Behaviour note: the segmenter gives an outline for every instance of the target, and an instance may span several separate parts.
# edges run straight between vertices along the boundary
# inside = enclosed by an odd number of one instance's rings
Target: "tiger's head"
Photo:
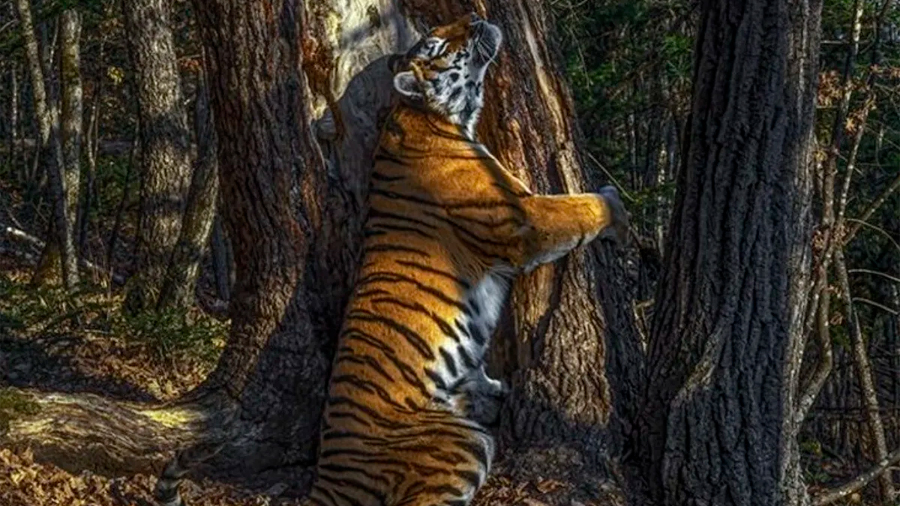
[[[502,40],[501,29],[472,13],[450,24],[434,28],[406,53],[395,66],[399,70],[394,77],[394,87],[401,95],[414,102],[423,105],[428,109],[443,116],[449,121],[461,127],[467,137],[472,138],[479,114],[483,106],[483,83],[486,69],[498,53]]]

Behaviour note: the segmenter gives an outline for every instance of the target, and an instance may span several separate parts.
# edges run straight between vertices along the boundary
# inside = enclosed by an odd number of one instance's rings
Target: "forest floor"
[[[59,290],[34,289],[28,285],[31,267],[21,260],[0,255],[0,506],[94,505],[101,506],[151,506],[155,473],[112,476],[40,460],[31,448],[2,438],[10,423],[18,417],[27,417],[36,407],[28,396],[55,393],[99,395],[110,399],[151,404],[173,400],[197,385],[206,375],[214,362],[214,357],[181,353],[165,354],[165,350],[193,344],[171,342],[149,332],[140,339],[126,333],[141,333],[147,322],[123,322],[115,316],[116,296],[102,291],[69,298]],[[475,502],[477,506],[562,504],[574,506],[591,505],[569,498],[577,496],[575,484],[546,479],[516,481],[506,475],[495,473],[480,491]],[[256,492],[213,480],[188,481],[181,486],[185,499],[193,506],[258,505],[300,505],[300,499],[279,496],[284,486]],[[201,337],[214,348],[221,345],[221,337],[215,334],[224,327],[211,325]],[[613,492],[602,502],[602,506],[617,506],[625,502]]]

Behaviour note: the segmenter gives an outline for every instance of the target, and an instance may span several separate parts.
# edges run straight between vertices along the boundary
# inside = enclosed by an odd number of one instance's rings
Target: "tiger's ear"
[[[402,95],[409,98],[420,99],[423,97],[422,91],[420,88],[418,80],[412,71],[406,71],[398,73],[394,77],[394,88]]]

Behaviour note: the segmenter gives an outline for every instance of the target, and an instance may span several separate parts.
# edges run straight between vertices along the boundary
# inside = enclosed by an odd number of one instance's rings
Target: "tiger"
[[[361,260],[336,346],[322,419],[315,478],[305,506],[464,506],[470,503],[490,471],[496,447],[492,431],[508,386],[486,374],[485,354],[515,276],[555,260],[597,237],[608,228],[619,235],[628,217],[614,187],[603,187],[599,192],[569,195],[536,195],[497,160],[486,147],[475,140],[475,128],[484,103],[483,89],[487,67],[496,59],[503,40],[500,28],[473,13],[429,31],[405,54],[393,59],[393,85],[399,100],[383,127],[370,178],[368,213],[364,224]],[[171,465],[157,484],[172,506],[180,503],[171,492],[179,472]]]

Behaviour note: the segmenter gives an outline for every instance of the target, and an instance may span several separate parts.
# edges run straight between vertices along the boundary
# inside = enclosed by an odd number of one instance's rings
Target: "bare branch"
[[[44,241],[22,230],[9,226],[5,226],[2,230],[4,234],[13,239],[30,244],[39,249],[43,249],[46,245]],[[125,278],[121,275],[109,272],[105,269],[95,264],[84,259],[80,259],[80,265],[96,273],[104,276],[109,275],[114,283],[121,285],[125,283]]]
[[[900,173],[886,189],[873,201],[869,205],[864,211],[860,217],[856,222],[848,232],[844,239],[845,244],[852,240],[859,231],[863,225],[884,203],[892,194],[900,188]]]
[[[900,284],[900,278],[892,276],[882,272],[866,269],[850,269],[847,273],[863,273],[875,275],[880,276]]]
[[[900,249],[900,244],[897,240],[893,238],[891,234],[882,228],[869,222],[857,219],[846,219],[850,222],[853,222],[860,227],[864,226],[869,228],[884,235],[899,251]]]
[[[894,315],[900,315],[900,311],[895,310],[883,305],[868,299],[858,297],[854,297],[852,302],[858,302],[866,304],[883,310]]]
[[[900,449],[897,449],[881,461],[868,471],[860,475],[849,482],[837,488],[813,498],[812,502],[813,506],[825,506],[844,498],[864,487],[872,481],[878,478],[885,472],[900,461]]]

